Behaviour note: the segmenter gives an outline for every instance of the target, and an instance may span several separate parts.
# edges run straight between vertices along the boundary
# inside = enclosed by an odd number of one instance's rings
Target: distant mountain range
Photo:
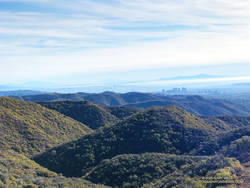
[[[83,101],[87,100],[98,104],[109,106],[115,106],[137,108],[147,108],[155,106],[164,106],[173,104],[186,110],[194,114],[202,116],[207,116],[230,115],[237,115],[246,116],[250,115],[250,108],[246,108],[246,107],[239,104],[235,104],[226,100],[197,96],[181,95],[165,96],[148,93],[131,92],[122,94],[118,93],[110,92],[103,92],[105,93],[92,94],[86,93],[64,94],[54,93],[37,95],[23,96],[16,96],[15,98],[27,101],[40,102],[44,102],[63,101],[67,100],[72,101]]]
[[[48,92],[37,91],[31,90],[13,90],[11,91],[0,91],[0,96],[20,96],[33,95],[44,94]]]

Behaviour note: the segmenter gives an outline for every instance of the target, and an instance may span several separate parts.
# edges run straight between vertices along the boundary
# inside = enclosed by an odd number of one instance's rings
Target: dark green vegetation
[[[120,154],[132,153],[137,154],[137,153],[154,152],[178,154],[185,154],[190,153],[201,145],[205,143],[208,137],[215,131],[201,119],[182,110],[173,106],[169,106],[171,107],[150,109],[144,112],[138,113],[119,123],[110,127],[100,130],[93,134],[83,137],[78,140],[55,148],[39,156],[35,157],[35,160],[42,165],[56,172],[60,172],[67,176],[82,176],[91,168],[98,164],[101,160],[113,157]]]
[[[224,155],[237,158],[239,160],[242,162],[249,162],[250,156],[250,136],[244,136],[239,139],[232,141],[229,145],[225,146],[222,150],[224,154]]]
[[[216,150],[226,156],[230,157],[234,157],[242,162],[250,162],[250,154],[249,156],[250,150],[250,138],[249,140],[250,134],[250,126],[240,128],[231,130],[231,131],[221,133],[214,139],[205,146],[204,150],[208,150],[208,154],[211,151],[205,147],[213,145],[216,149],[217,148]]]
[[[85,178],[93,182],[97,182],[112,186],[113,187],[144,187],[157,187],[153,184],[160,182],[151,182],[158,179],[162,180],[164,179],[165,183],[159,187],[173,187],[182,184],[190,187],[203,186],[205,185],[199,182],[195,182],[194,179],[200,179],[203,177],[216,177],[220,171],[226,176],[233,178],[238,174],[242,173],[242,167],[237,160],[224,158],[220,156],[206,157],[200,157],[180,155],[174,155],[155,153],[146,153],[144,154],[130,154],[117,156],[111,159],[104,160],[85,176]]]
[[[53,188],[61,187],[76,188],[104,188],[104,186],[94,184],[82,179],[76,178],[66,178],[62,176],[48,170],[42,167],[33,161],[27,158],[23,155],[9,150],[1,150],[0,155],[0,187],[3,188],[36,188],[40,187]]]
[[[250,162],[250,138],[249,140],[250,134],[250,126],[244,126],[244,127],[228,130],[230,131],[225,131],[219,132],[209,139],[206,143],[206,144],[198,148],[194,154],[197,155],[203,154],[206,155],[212,155],[216,153],[220,153],[224,156],[231,157],[233,157],[244,163],[246,162]]]
[[[99,105],[88,101],[59,101],[55,102],[39,102],[39,104],[50,109],[55,110],[80,122],[88,126],[93,129],[96,129],[102,126],[108,126],[116,123],[120,120],[122,120],[138,112],[142,111],[142,109],[123,107]],[[202,119],[213,128],[218,131],[223,131],[250,125],[250,117],[246,116],[219,116],[207,117],[203,116]]]
[[[90,102],[86,101],[75,102],[71,101],[59,101],[61,102],[43,103],[39,103],[42,105],[50,109],[56,110],[57,111],[87,125],[88,126],[93,129],[97,129],[101,126],[110,125],[117,122],[119,120],[115,116],[108,112],[103,108],[102,107]]]
[[[202,117],[202,118],[205,122],[213,127],[219,131],[228,131],[232,129],[240,128],[245,126],[249,126],[250,124],[250,118],[249,116],[245,117],[241,116],[218,116],[214,117]]]
[[[137,188],[141,187],[148,188],[163,188],[181,187],[214,188],[218,186],[224,187],[230,184],[237,185],[234,181],[245,179],[245,185],[250,183],[250,171],[247,166],[250,162],[250,118],[235,116],[199,117],[172,105],[165,107],[155,107],[147,109],[138,109],[116,106],[106,106],[85,101],[69,101],[43,102],[38,104],[7,98],[0,98],[0,187],[55,187],[80,187],[99,187],[95,184],[104,184],[111,187]],[[132,103],[144,98],[148,100],[149,94],[138,95],[135,93],[130,93],[125,100]],[[200,180],[205,177],[212,179],[226,179],[232,181],[226,184],[218,183],[205,183]],[[196,104],[203,99],[191,96],[190,101],[195,100]],[[83,124],[96,129],[94,132]],[[105,93],[105,95],[117,95],[112,93]]]
[[[44,102],[38,103],[50,109],[55,110],[78,121],[83,123],[93,129],[96,129],[102,126],[107,126],[116,123],[121,119],[123,119],[129,116],[138,111],[139,110],[121,107],[111,107],[98,105],[91,102],[85,101],[76,102],[74,101],[59,101],[57,102]]]
[[[118,119],[122,120],[138,112],[142,111],[142,110],[134,108],[120,107],[103,106],[101,106],[107,111],[118,118]]]
[[[176,185],[189,185],[189,187],[207,187],[208,185],[196,180],[204,176],[215,178],[228,178],[232,180],[241,179],[244,173],[249,175],[237,159],[244,163],[250,161],[249,154],[249,140],[250,126],[247,126],[248,118],[240,117],[222,117],[214,118],[213,120],[223,121],[225,125],[219,126],[219,122],[208,124],[209,118],[200,118],[174,106],[153,108],[138,112],[112,126],[97,130],[95,133],[85,136],[75,141],[53,148],[47,152],[36,156],[33,159],[43,166],[48,168],[53,171],[61,173],[68,177],[83,177],[95,183],[105,184],[114,187],[172,187]],[[236,148],[243,148],[238,152],[233,152]],[[239,126],[234,126],[235,121],[239,123]],[[236,157],[231,159],[226,157]],[[229,131],[223,131],[228,128]]]
[[[181,95],[171,96],[163,96],[154,94],[133,92],[122,94],[110,92],[106,92],[98,94],[79,93],[71,94],[61,94],[57,93],[37,95],[24,96],[16,97],[16,98],[28,101],[39,102],[47,102],[68,100],[73,101],[80,101],[87,100],[98,104],[110,106],[120,106],[136,108],[146,108],[154,106],[164,106],[172,104],[177,106],[190,112],[197,115],[206,116],[231,115],[240,115],[245,116],[250,115],[250,110],[244,106],[240,104],[235,104],[222,99],[217,99],[198,96]]]
[[[43,107],[38,104],[34,103],[19,101],[14,99],[1,97],[0,100],[0,149],[11,149],[29,156],[45,151],[49,148],[67,142],[74,140],[84,135],[88,134],[92,132],[92,130],[80,123],[57,112],[48,109]]]

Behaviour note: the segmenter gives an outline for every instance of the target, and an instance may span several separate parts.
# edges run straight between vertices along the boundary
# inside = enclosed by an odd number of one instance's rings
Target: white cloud
[[[34,36],[47,37],[51,37],[66,38],[64,39],[71,38],[81,38],[85,37],[83,35],[71,33],[59,30],[46,30],[24,29],[20,29],[0,28],[0,34],[11,35],[16,35],[18,36],[23,35],[32,37]]]
[[[249,82],[250,80],[250,76],[240,76],[236,77],[227,77],[217,78],[199,79],[192,79],[174,80],[169,80],[155,81],[141,82],[129,83],[124,85],[130,86],[134,85],[135,86],[140,86],[144,85],[148,86],[165,85],[173,85],[194,84],[200,84],[205,83],[203,84],[212,83],[216,83],[237,82]]]
[[[55,75],[74,74],[85,74],[102,72],[141,69],[167,68],[174,67],[201,66],[224,64],[228,64],[237,62],[246,63],[250,62],[249,50],[250,48],[250,37],[238,36],[237,32],[247,33],[248,30],[242,31],[242,28],[238,28],[235,36],[231,33],[217,33],[189,32],[180,37],[165,41],[150,43],[140,43],[117,48],[103,49],[95,49],[83,51],[76,53],[62,53],[44,56],[28,56],[6,57],[1,60],[1,65],[3,73],[1,76],[6,77],[13,66],[18,68],[13,70],[11,74],[24,78],[28,77],[32,78],[37,77],[46,77]]]
[[[34,0],[8,1],[0,0],[0,2],[21,2],[40,3],[56,10],[48,12],[39,11],[35,12],[18,12],[7,10],[0,12],[0,33],[1,79],[8,77],[27,79],[38,77],[47,77],[55,74],[59,75],[123,70],[150,68],[215,65],[241,62],[250,63],[250,24],[250,0],[244,0],[168,0],[115,0],[108,3],[98,1],[84,0]],[[174,27],[181,24],[183,27]]]
[[[54,0],[0,0],[0,2],[20,2],[18,3],[23,2],[27,2],[36,3],[40,3],[43,2],[41,3],[46,2],[51,2]]]

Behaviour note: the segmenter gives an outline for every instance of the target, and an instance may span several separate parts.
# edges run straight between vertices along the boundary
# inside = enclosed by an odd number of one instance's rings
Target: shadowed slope
[[[50,109],[55,110],[78,121],[83,123],[93,129],[96,129],[102,126],[109,125],[113,124],[119,121],[119,119],[107,111],[106,109],[99,105],[86,101],[81,101],[77,102],[73,101],[60,101],[56,102],[47,102],[38,103]]]

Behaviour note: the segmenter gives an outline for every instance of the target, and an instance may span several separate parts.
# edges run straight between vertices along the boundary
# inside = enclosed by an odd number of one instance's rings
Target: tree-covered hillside
[[[95,183],[101,183],[115,187],[155,187],[154,184],[157,184],[164,179],[164,184],[160,187],[173,187],[177,186],[180,187],[180,185],[190,187],[205,187],[205,183],[202,182],[202,178],[218,178],[223,175],[225,179],[228,178],[236,180],[243,172],[243,168],[237,160],[221,157],[223,156],[202,157],[179,155],[174,155],[155,153],[147,153],[143,154],[132,154],[120,155],[113,158],[104,160],[83,177]]]
[[[198,155],[202,153],[208,155],[212,155],[216,153],[219,153],[225,156],[232,157],[233,157],[239,160],[244,163],[246,162],[250,162],[250,143],[249,139],[250,135],[250,126],[245,126],[240,128],[234,129],[228,131],[220,132],[207,141],[207,143],[198,148],[194,154]]]
[[[0,98],[0,187],[21,187],[25,188],[60,187],[64,188],[75,187],[104,187],[95,184],[103,184],[116,188],[158,188],[187,187],[208,188],[236,186],[240,184],[244,187],[250,183],[250,132],[249,117],[236,116],[200,117],[172,105],[164,107],[155,107],[147,109],[138,109],[123,107],[114,107],[99,105],[85,101],[70,101],[44,102],[39,104],[7,98]],[[97,130],[93,131],[78,121],[80,121]],[[218,183],[218,179],[227,183]],[[208,181],[217,181],[212,183]]]
[[[172,106],[164,108],[154,108],[138,113],[119,123],[110,127],[100,130],[93,134],[85,136],[78,140],[55,148],[41,155],[36,156],[34,159],[42,165],[54,171],[62,173],[67,176],[83,176],[88,170],[96,165],[104,159],[111,158],[117,155],[130,153],[135,154],[150,152],[168,153],[177,154],[185,154],[193,152],[203,144],[205,144],[207,140],[214,131],[214,129],[209,126],[203,120],[176,107]]]
[[[50,110],[35,103],[20,101],[14,99],[1,97],[0,100],[0,149],[11,149],[29,156],[48,150],[50,148],[63,143],[71,141],[83,136],[92,132],[88,127],[82,124],[55,111]]]
[[[218,130],[223,131],[228,131],[233,129],[242,128],[240,127],[250,126],[250,116],[218,116],[214,117],[202,117],[205,121],[207,123]]]
[[[77,178],[66,178],[62,176],[50,171],[45,168],[41,167],[40,165],[29,159],[23,155],[10,150],[1,150],[0,155],[0,188],[38,188],[42,187],[47,188],[55,188],[59,187],[68,188],[103,188],[107,186],[96,185],[87,181],[83,179]]]
[[[113,124],[119,121],[119,119],[104,108],[102,106],[86,101],[74,102],[76,101],[59,101],[57,102],[47,102],[38,103],[43,106],[53,110],[55,110],[78,121],[83,123],[88,126],[92,129],[96,129],[102,126],[109,125]]]
[[[55,110],[63,114],[83,123],[93,129],[97,129],[98,128],[107,125],[111,125],[132,115],[138,112],[143,111],[143,109],[123,107],[99,105],[88,101],[58,101],[56,102],[38,102],[43,106],[53,110]],[[250,117],[248,116],[201,116],[202,119],[213,128],[219,131],[225,131],[250,125]]]

